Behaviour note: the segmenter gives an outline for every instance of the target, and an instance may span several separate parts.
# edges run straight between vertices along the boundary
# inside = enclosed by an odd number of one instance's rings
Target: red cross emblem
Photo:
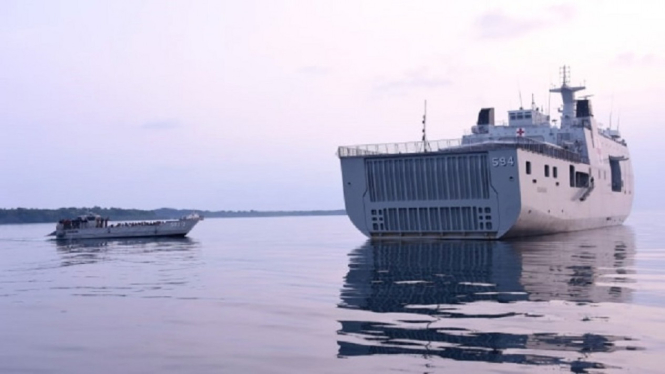
[[[516,131],[517,136],[520,137],[524,136],[525,131],[524,130],[523,128],[518,128]]]

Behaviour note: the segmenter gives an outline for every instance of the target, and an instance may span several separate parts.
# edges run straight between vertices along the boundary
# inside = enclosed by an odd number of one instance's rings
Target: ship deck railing
[[[361,156],[378,155],[413,154],[419,153],[438,152],[448,149],[461,146],[461,139],[450,139],[452,140],[419,141],[396,143],[372,144],[349,146],[340,146],[337,153],[340,158]]]
[[[510,148],[516,148],[556,158],[578,163],[589,163],[589,160],[578,153],[570,151],[552,144],[523,137],[514,137],[476,143],[463,144],[461,139],[440,140],[377,144],[372,144],[349,146],[340,146],[337,153],[340,158],[374,156],[419,154],[438,153],[456,153],[479,152]]]

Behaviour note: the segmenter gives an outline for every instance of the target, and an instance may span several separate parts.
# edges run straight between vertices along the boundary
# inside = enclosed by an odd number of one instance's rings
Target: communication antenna
[[[548,109],[547,114],[548,120],[550,119],[550,115],[551,101],[551,91],[548,90]]]
[[[611,131],[612,123],[612,118],[613,106],[613,102],[614,96],[612,96],[611,101],[611,105],[609,119],[609,128]]]
[[[426,127],[427,103],[427,100],[425,100],[424,103],[424,112],[422,122],[423,127],[422,130],[422,135],[423,149],[426,153],[429,149],[428,148],[427,138]]]
[[[519,81],[518,82],[518,90],[520,105],[520,110],[524,109],[523,108],[522,98],[521,91],[521,87]]]
[[[619,110],[617,117],[617,132],[619,131],[620,123],[620,112]]]

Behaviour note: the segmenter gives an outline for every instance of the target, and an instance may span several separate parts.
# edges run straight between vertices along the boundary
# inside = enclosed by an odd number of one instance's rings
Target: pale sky
[[[0,207],[56,208],[66,206],[94,206],[150,209],[162,207],[222,210],[286,210],[343,208],[340,167],[334,152],[341,145],[419,140],[423,100],[428,99],[428,135],[430,139],[460,138],[474,124],[480,107],[495,106],[498,120],[505,119],[507,110],[519,107],[519,92],[526,107],[534,94],[538,106],[548,107],[550,83],[558,83],[558,66],[571,65],[573,83],[586,83],[597,119],[607,125],[611,114],[630,146],[636,177],[636,209],[663,208],[661,151],[665,89],[665,19],[660,2],[596,1],[573,2],[537,1],[225,1],[2,1],[0,10]],[[561,98],[551,96],[552,115]]]

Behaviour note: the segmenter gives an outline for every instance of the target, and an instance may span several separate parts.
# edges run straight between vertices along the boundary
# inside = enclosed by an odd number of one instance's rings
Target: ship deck
[[[407,155],[421,155],[434,153],[439,154],[481,152],[510,148],[511,149],[520,149],[572,162],[589,164],[589,160],[578,153],[572,152],[550,143],[541,142],[528,138],[516,137],[477,143],[463,144],[461,139],[426,141],[394,143],[372,144],[349,146],[339,146],[337,154],[339,158],[360,157]]]

